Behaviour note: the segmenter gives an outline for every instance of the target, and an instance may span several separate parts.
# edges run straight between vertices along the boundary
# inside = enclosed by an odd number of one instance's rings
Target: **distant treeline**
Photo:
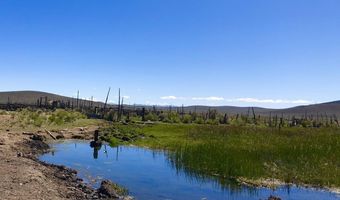
[[[184,106],[180,107],[174,107],[172,106],[166,107],[131,105],[125,105],[123,96],[122,98],[119,93],[118,105],[114,105],[100,102],[95,102],[92,100],[85,100],[77,98],[71,98],[59,100],[55,100],[51,99],[47,96],[42,96],[36,99],[36,103],[24,104],[12,103],[9,97],[6,104],[0,104],[0,109],[13,110],[30,107],[30,108],[49,109],[57,109],[57,108],[74,110],[79,111],[85,114],[90,118],[101,118],[109,121],[136,122],[146,122],[185,123],[208,124],[218,125],[219,124],[242,125],[248,125],[270,127],[276,128],[289,127],[293,127],[297,126],[302,127],[339,127],[339,123],[337,115],[324,113],[306,113],[303,115],[295,115],[279,114],[275,112],[267,114],[257,113],[253,107],[249,107],[247,112],[238,114],[225,112],[220,112],[215,109],[209,109],[206,111],[196,111],[195,107],[188,111]]]
[[[177,108],[168,107],[170,108],[167,110],[159,110],[155,107],[152,109],[138,108],[134,110],[128,109],[122,109],[120,112],[114,109],[110,109],[104,116],[104,119],[111,121],[116,121],[131,122],[144,121],[172,123],[183,123],[208,124],[212,125],[225,124],[243,126],[256,126],[277,128],[288,127],[313,127],[317,128],[322,127],[339,127],[339,122],[336,115],[319,114],[311,115],[297,116],[276,115],[272,114],[263,116],[256,114],[253,108],[249,108],[249,113],[245,114],[236,114],[220,113],[214,109],[210,109],[206,112],[193,112],[195,111],[184,112],[184,108],[175,107]]]
[[[30,106],[19,104],[0,105],[0,109],[14,110],[29,107],[33,109],[55,109],[59,108],[79,111],[85,114],[90,118],[101,118],[109,121],[118,122],[153,122],[176,123],[183,123],[188,124],[192,123],[199,124],[208,124],[212,125],[225,124],[241,126],[256,126],[277,128],[288,127],[313,127],[317,128],[322,127],[339,127],[339,122],[337,116],[333,115],[322,114],[299,116],[292,116],[288,117],[283,115],[273,115],[265,116],[257,115],[253,109],[249,108],[250,112],[247,114],[236,114],[220,113],[216,110],[210,109],[206,112],[195,112],[193,111],[185,112],[183,107],[169,107],[168,110],[158,110],[156,106],[149,108],[141,107],[125,106],[122,104],[113,106],[111,105],[107,108],[88,105],[80,104],[76,106],[69,103],[56,102],[44,104],[40,104],[40,103],[34,106],[30,105]]]

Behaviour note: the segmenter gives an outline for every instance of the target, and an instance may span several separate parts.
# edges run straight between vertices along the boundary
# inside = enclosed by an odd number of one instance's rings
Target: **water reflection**
[[[238,185],[234,180],[216,177],[211,177],[193,170],[183,165],[168,152],[150,150],[136,147],[126,146],[111,147],[104,143],[99,147],[90,146],[88,142],[81,142],[77,141],[72,143],[68,142],[52,144],[56,153],[45,154],[39,159],[56,164],[62,164],[78,170],[80,177],[97,188],[99,185],[99,181],[103,178],[110,179],[128,188],[133,196],[140,200],[179,199],[177,200],[198,199],[205,198],[209,200],[236,199],[246,200],[253,199],[266,199],[271,195],[279,196],[284,199],[292,200],[299,199],[337,199],[337,195],[326,192],[308,189],[293,187],[283,187],[276,190],[272,190],[263,188],[254,188]]]

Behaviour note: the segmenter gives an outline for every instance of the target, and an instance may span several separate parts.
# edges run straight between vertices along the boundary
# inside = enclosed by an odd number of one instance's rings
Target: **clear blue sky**
[[[110,85],[114,91],[109,100],[116,101],[117,88],[121,87],[127,103],[188,105],[192,104],[285,107],[340,99],[340,1],[336,0],[196,0],[56,0],[0,0],[0,66],[1,72],[0,91],[21,90],[40,90],[74,97],[79,88],[82,97],[88,98],[93,95],[96,99],[103,100]]]

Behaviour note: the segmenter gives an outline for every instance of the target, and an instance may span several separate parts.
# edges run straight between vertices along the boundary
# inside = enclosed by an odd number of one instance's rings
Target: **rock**
[[[279,197],[275,197],[277,196],[269,195],[271,196],[267,199],[270,200],[281,200],[281,198]]]
[[[74,135],[73,134],[72,139],[84,139],[84,136],[82,135]]]
[[[24,132],[21,134],[26,135],[28,135],[33,136],[34,134],[35,133],[28,132]]]
[[[44,141],[45,137],[41,135],[35,134],[29,138],[33,139],[32,140],[40,141]]]
[[[124,136],[122,138],[123,141],[130,141],[132,139],[128,138],[130,137]]]
[[[60,134],[56,136],[56,139],[64,139],[65,138],[63,134]]]
[[[114,184],[111,181],[107,180],[103,180],[101,183],[101,185],[99,189],[98,190],[99,195],[104,197],[111,198],[119,198],[119,196],[116,192],[114,188]]]
[[[17,157],[22,157],[23,155],[23,153],[22,152],[18,152],[17,155]]]
[[[24,144],[29,146],[33,151],[37,153],[42,152],[43,152],[49,149],[49,146],[47,144],[40,140],[32,140],[28,141],[25,141]]]

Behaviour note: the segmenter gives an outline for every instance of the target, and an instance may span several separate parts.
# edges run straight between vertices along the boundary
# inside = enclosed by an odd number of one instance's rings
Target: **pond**
[[[53,151],[40,156],[40,160],[50,163],[66,166],[77,170],[79,177],[97,189],[102,179],[108,179],[129,189],[129,193],[138,200],[202,200],[239,199],[243,200],[266,199],[271,195],[279,196],[283,199],[291,200],[312,199],[316,200],[333,199],[339,199],[340,197],[336,194],[321,190],[302,188],[293,186],[289,187],[282,187],[275,190],[264,188],[253,188],[242,186],[238,186],[231,183],[221,185],[221,180],[217,180],[213,177],[209,178],[185,171],[176,169],[176,168],[166,152],[153,150],[132,146],[125,146],[111,147],[105,144],[99,149],[91,148],[88,141],[70,140],[51,144]]]

